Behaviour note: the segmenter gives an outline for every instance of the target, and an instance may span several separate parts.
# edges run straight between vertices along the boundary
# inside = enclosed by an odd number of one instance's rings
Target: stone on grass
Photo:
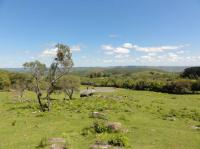
[[[92,89],[89,89],[81,91],[80,96],[81,97],[88,97],[93,95],[96,91],[97,90]]]
[[[118,132],[122,130],[122,126],[121,123],[117,122],[111,122],[113,123],[109,122],[107,125],[108,129],[112,131],[113,132]]]
[[[194,125],[196,126],[191,126],[191,128],[196,130],[200,130],[200,125]]]
[[[66,144],[66,142],[64,138],[51,138],[48,140],[49,148],[50,149],[67,149]]]
[[[99,142],[97,142],[93,145],[92,145],[90,149],[110,149],[113,147],[110,145],[105,143]]]
[[[95,118],[102,119],[106,119],[106,118],[105,114],[98,112],[93,112],[90,114],[90,118]]]
[[[49,149],[67,149],[65,144],[51,144]]]
[[[174,117],[167,117],[167,120],[172,121],[176,121],[176,118]]]

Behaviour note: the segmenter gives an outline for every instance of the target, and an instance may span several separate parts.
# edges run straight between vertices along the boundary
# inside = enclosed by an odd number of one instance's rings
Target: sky
[[[0,0],[0,68],[11,68],[22,67],[22,63],[26,62],[38,60],[49,65],[53,59],[56,51],[54,46],[58,43],[62,43],[70,46],[73,56],[73,60],[76,67],[103,66],[160,66],[192,66],[200,65],[200,0]]]

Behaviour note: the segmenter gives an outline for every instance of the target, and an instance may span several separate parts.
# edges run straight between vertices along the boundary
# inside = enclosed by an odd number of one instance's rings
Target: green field
[[[120,122],[124,128],[128,130],[124,135],[128,138],[128,144],[126,148],[135,149],[200,149],[200,132],[197,126],[200,124],[200,95],[173,95],[144,91],[135,91],[122,89],[118,89],[114,92],[110,93],[98,93],[91,97],[81,98],[77,95],[73,101],[62,101],[63,95],[53,95],[52,111],[43,113],[39,112],[34,93],[26,92],[23,102],[18,101],[12,92],[0,92],[0,149],[36,149],[42,138],[61,137],[65,138],[70,149],[87,149],[98,140],[105,140],[116,133],[110,134],[105,133],[101,134],[96,134],[90,133],[84,137],[82,134],[83,129],[91,126],[95,120],[93,118],[89,118],[90,113],[94,111],[99,111],[105,114],[109,121],[116,122]]]

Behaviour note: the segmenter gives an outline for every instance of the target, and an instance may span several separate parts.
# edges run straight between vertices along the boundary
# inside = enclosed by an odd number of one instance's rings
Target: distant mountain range
[[[185,71],[183,70],[189,67],[183,66],[115,66],[113,67],[75,67],[72,69],[72,73],[74,74],[83,75],[87,74],[91,72],[105,72],[116,73],[120,73],[124,72],[127,73],[131,73],[145,71],[158,71],[175,72],[180,72]],[[26,72],[26,70],[22,68],[2,68],[2,70],[5,70],[13,72]]]

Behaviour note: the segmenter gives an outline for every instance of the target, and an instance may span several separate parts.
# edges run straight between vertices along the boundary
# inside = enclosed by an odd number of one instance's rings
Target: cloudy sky
[[[53,46],[57,43],[63,43],[70,46],[73,54],[75,66],[120,66],[128,65],[169,66],[200,65],[200,0],[0,0],[0,68],[5,67],[20,67],[24,62],[29,61],[39,60],[47,64],[51,62],[56,50]]]

